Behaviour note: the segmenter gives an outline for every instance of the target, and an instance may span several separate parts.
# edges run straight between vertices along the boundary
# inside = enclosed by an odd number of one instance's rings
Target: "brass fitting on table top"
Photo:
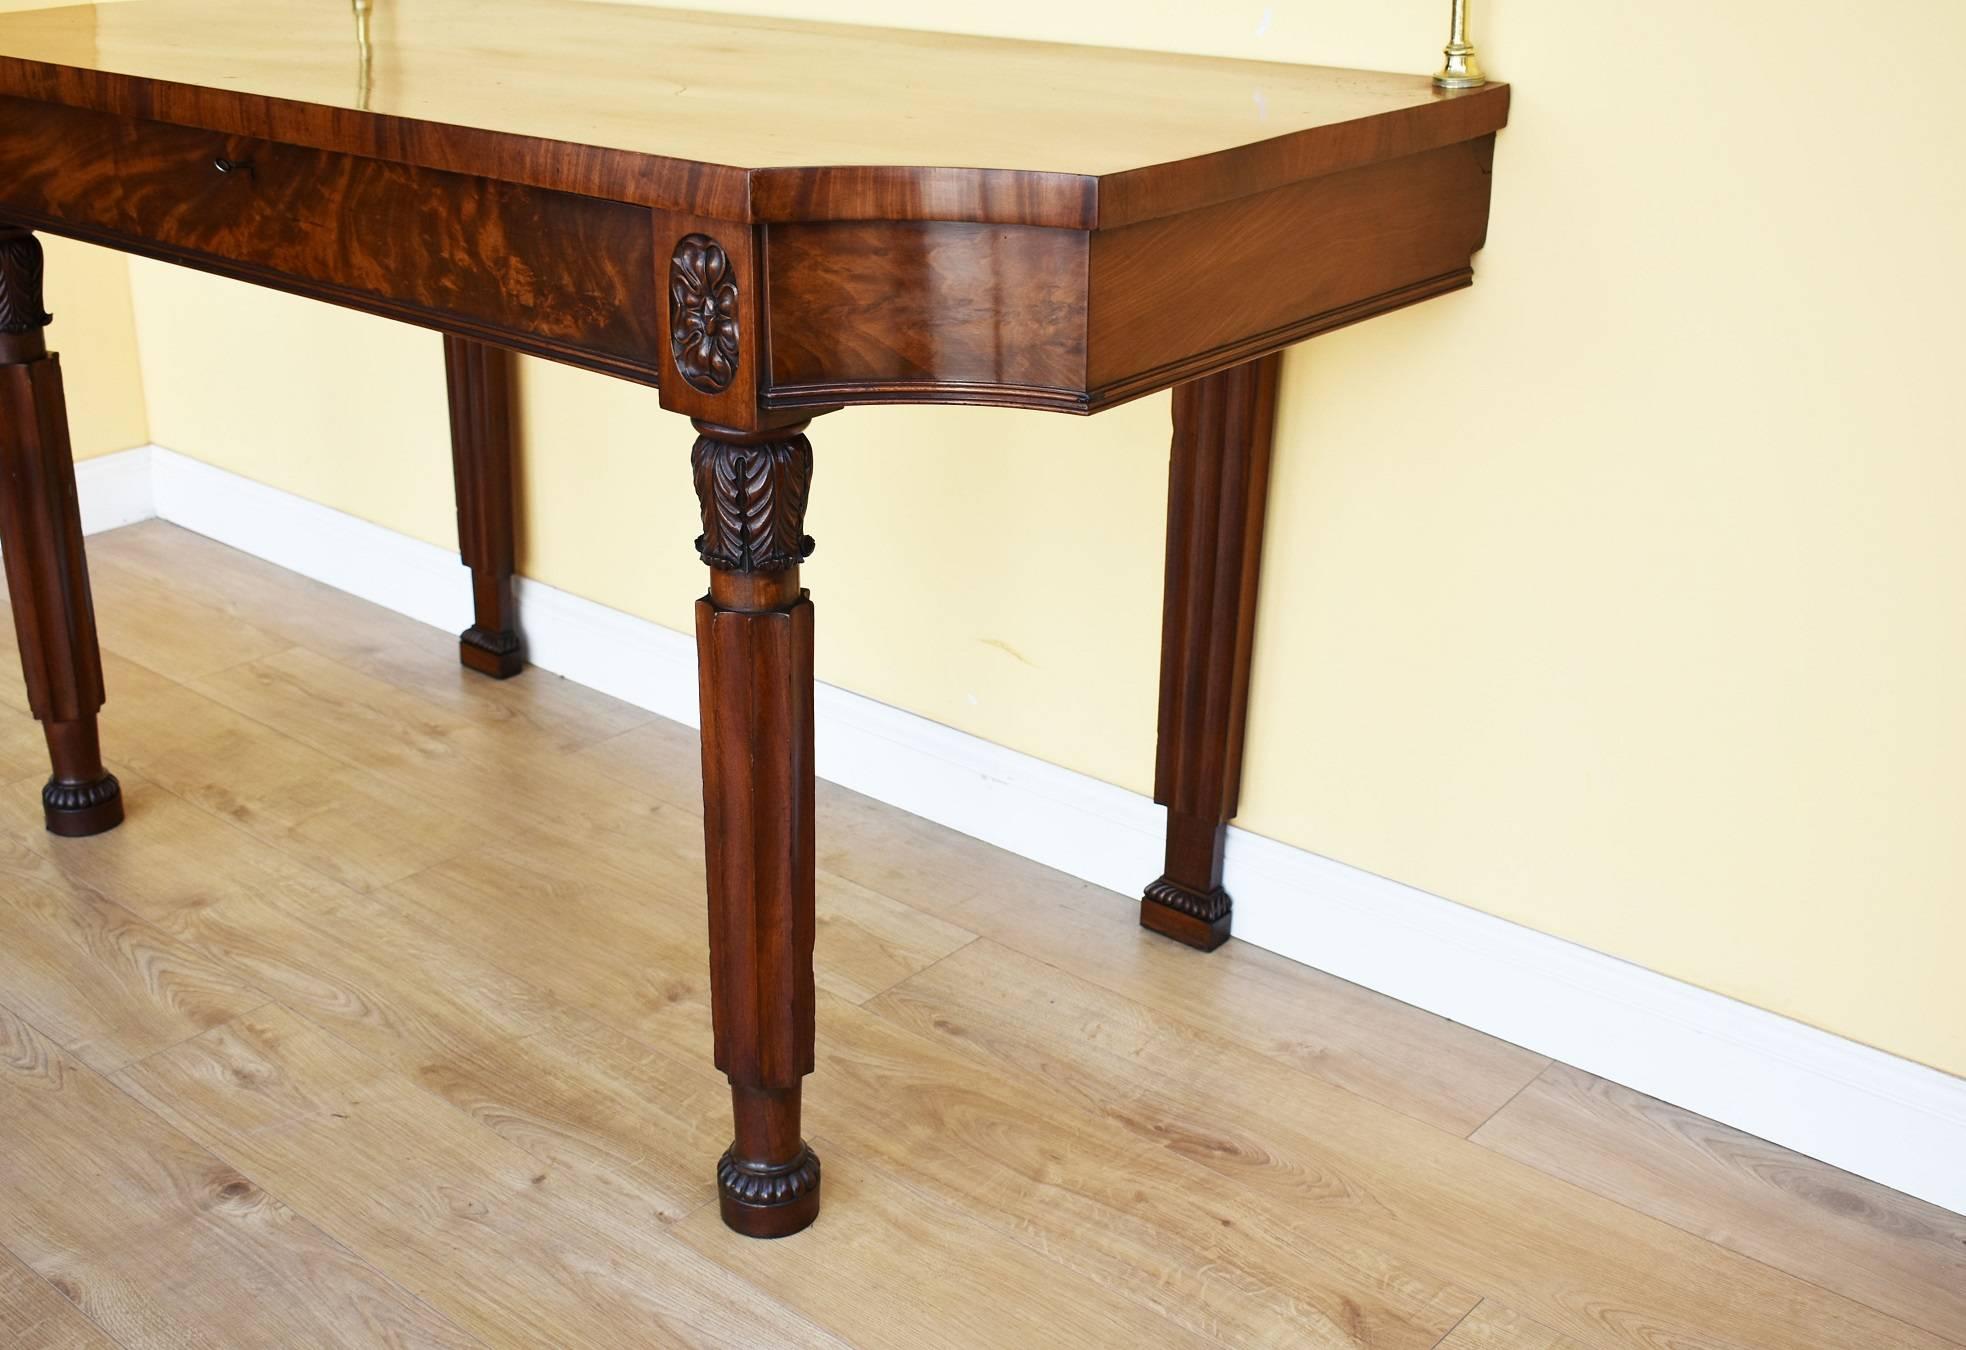
[[[1468,39],[1468,0],[1453,0],[1449,41],[1444,50],[1445,65],[1434,77],[1434,85],[1444,89],[1461,89],[1477,87],[1486,83],[1487,79],[1478,62],[1474,45]]]

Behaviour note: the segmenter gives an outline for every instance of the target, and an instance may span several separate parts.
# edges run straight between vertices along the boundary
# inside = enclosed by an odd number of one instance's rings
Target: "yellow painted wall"
[[[1860,20],[1827,0],[1662,1],[1638,9],[1561,0],[1490,0],[1476,11],[1483,56],[1515,86],[1515,116],[1497,151],[1494,223],[1476,289],[1310,343],[1287,362],[1242,823],[1264,833],[1954,1072],[1966,1072],[1966,1005],[1955,973],[1966,917],[1966,440],[1955,394],[1964,361],[1966,134],[1953,76],[1966,25],[1958,0],[1906,0]],[[1006,412],[890,409],[844,413],[820,423],[813,515],[820,677],[1142,792],[1150,787],[1167,402],[1160,397],[1087,422]],[[442,544],[453,542],[437,339],[144,262],[132,272],[151,425],[159,442]],[[532,362],[523,373],[528,574],[681,629],[700,588],[685,428],[644,391]],[[921,5],[894,0],[760,0],[775,11],[1316,62],[1420,70],[1437,60],[1447,0]]]
[[[61,356],[73,453],[80,460],[147,444],[149,437],[131,294],[129,265],[123,254],[45,235],[47,307],[55,321],[49,332],[49,345]]]

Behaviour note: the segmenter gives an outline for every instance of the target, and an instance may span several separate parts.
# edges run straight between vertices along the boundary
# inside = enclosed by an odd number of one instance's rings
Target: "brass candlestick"
[[[373,0],[352,0],[355,22],[358,54],[357,89],[357,107],[364,111],[369,110],[373,89],[373,51],[371,25]]]
[[[1450,39],[1444,50],[1445,65],[1434,77],[1434,85],[1444,89],[1461,89],[1477,87],[1486,83],[1486,77],[1479,64],[1473,44],[1468,40],[1467,29],[1468,0],[1453,0]]]

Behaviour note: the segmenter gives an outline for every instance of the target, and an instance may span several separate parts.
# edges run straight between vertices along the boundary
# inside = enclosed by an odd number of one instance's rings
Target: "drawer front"
[[[455,326],[510,337],[515,345],[653,381],[663,356],[651,215],[647,208],[376,160],[39,104],[0,111],[0,209],[7,207],[197,265],[442,327]]]

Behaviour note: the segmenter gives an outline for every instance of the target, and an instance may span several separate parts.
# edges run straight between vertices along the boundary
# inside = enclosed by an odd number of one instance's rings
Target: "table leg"
[[[750,434],[699,423],[692,463],[705,526],[697,549],[711,570],[709,593],[696,608],[699,669],[715,1060],[732,1085],[736,1138],[717,1168],[722,1218],[734,1231],[757,1238],[797,1233],[818,1217],[821,1165],[800,1135],[801,1083],[814,1068],[815,803],[813,707],[813,607],[799,584],[799,564],[812,547],[802,530],[813,455],[801,425]]]
[[[1270,355],[1176,388],[1174,399],[1155,800],[1169,811],[1165,872],[1144,891],[1142,925],[1202,950],[1214,950],[1230,937],[1231,899],[1222,886],[1223,845],[1237,806],[1273,424],[1280,356]]]
[[[460,660],[468,668],[501,680],[517,675],[525,667],[525,650],[517,628],[513,589],[515,559],[514,442],[511,424],[510,356],[502,349],[448,333],[444,338],[451,422],[460,555],[472,573],[475,620],[460,636]]]
[[[47,351],[44,331],[50,320],[43,307],[43,252],[37,237],[25,230],[0,225],[0,540],[30,710],[44,726],[53,772],[42,793],[47,830],[78,838],[108,831],[124,819],[120,786],[101,761],[97,721],[105,696],[58,357]]]

